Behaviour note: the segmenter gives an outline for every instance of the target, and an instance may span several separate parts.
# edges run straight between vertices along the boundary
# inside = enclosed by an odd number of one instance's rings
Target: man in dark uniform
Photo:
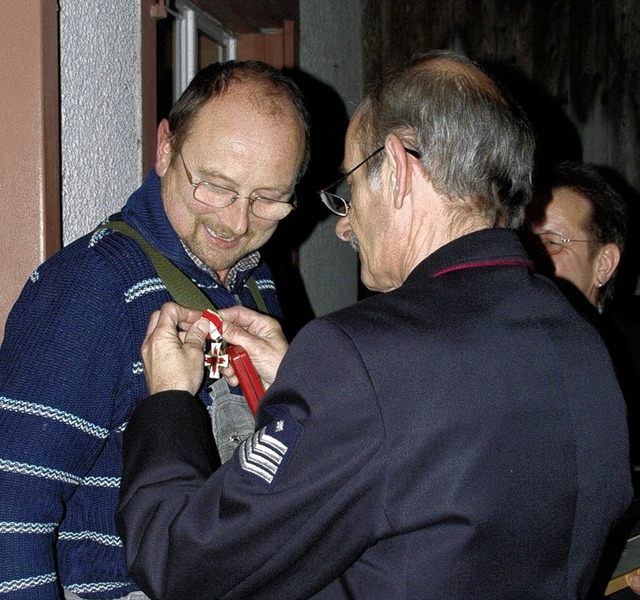
[[[202,379],[202,344],[207,326],[196,313],[170,304],[152,318],[143,350],[150,393],[128,424],[125,442],[125,470],[118,518],[132,574],[152,598],[386,599],[562,599],[587,597],[608,532],[631,499],[623,402],[606,350],[595,330],[578,315],[552,282],[536,274],[515,233],[530,193],[533,137],[521,114],[474,63],[449,52],[432,52],[389,74],[367,93],[347,132],[344,163],[350,199],[322,191],[323,201],[339,216],[335,232],[359,252],[363,284],[383,293],[308,324],[288,348],[274,320],[239,307],[224,310],[226,340],[244,345],[269,388],[257,414],[257,432],[238,447],[231,460],[216,471],[208,417],[191,395]],[[186,336],[175,332],[190,323]]]

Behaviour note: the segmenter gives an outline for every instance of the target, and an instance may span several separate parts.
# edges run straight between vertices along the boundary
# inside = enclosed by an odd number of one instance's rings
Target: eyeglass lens
[[[339,216],[346,216],[348,212],[348,204],[350,200],[350,191],[347,189],[343,197],[326,191],[321,191],[320,194],[321,200],[330,211]]]
[[[233,192],[206,182],[202,182],[194,188],[194,197],[200,202],[207,205],[218,208],[223,208],[230,205],[234,202],[241,198],[246,198],[249,200],[251,212],[257,217],[269,220],[280,220],[287,216],[295,206],[290,202],[272,200],[258,196],[250,197],[240,196]]]
[[[562,240],[553,239],[547,238],[539,238],[539,249],[543,252],[549,255],[553,255],[558,254],[562,250],[563,246]]]

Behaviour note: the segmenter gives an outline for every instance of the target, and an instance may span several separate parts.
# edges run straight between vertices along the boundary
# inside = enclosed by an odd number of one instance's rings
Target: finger
[[[246,311],[251,309],[238,305],[218,310],[218,312],[223,319],[223,320],[235,323],[244,318],[246,318]]]
[[[168,302],[163,305],[155,328],[159,335],[170,335],[174,337],[177,331],[185,324],[187,329],[202,316],[202,312],[197,310],[186,308],[177,304],[172,302]]]
[[[160,316],[160,312],[161,311],[157,310],[152,313],[148,324],[144,341],[148,339],[155,329],[157,325]]]
[[[260,327],[263,320],[270,318],[258,312],[243,306],[236,306],[220,310],[219,313],[223,320],[238,325],[244,329],[251,331],[254,327]]]
[[[190,345],[195,346],[201,349],[205,343],[206,337],[209,332],[210,326],[209,322],[205,317],[200,317],[197,321],[192,324],[187,331],[184,340],[184,345]]]
[[[254,336],[249,333],[241,326],[237,324],[225,321],[224,320],[222,333],[224,341],[234,344],[242,345],[248,343],[251,339],[255,339]]]
[[[172,302],[167,302],[161,309],[161,313],[178,326],[185,324],[189,326],[198,320],[202,315],[202,311],[195,309],[188,308]]]
[[[235,373],[233,367],[230,363],[229,366],[222,368],[220,372],[223,376],[230,387],[235,387],[239,386],[239,380]]]
[[[176,309],[179,317],[181,326],[185,324],[187,325],[186,329],[201,318],[203,314],[201,310],[188,308],[180,305],[176,305]]]

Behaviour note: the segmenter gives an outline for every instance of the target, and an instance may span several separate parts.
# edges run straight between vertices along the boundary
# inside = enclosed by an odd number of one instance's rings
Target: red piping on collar
[[[434,278],[447,273],[464,269],[498,266],[525,266],[534,271],[534,264],[530,261],[519,259],[512,259],[510,260],[501,260],[483,261],[461,264],[446,268],[436,272],[430,277]]]

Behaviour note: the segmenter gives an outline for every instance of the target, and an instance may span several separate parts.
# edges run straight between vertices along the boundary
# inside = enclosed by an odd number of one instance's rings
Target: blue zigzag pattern
[[[92,235],[89,240],[88,247],[91,248],[95,246],[101,239],[110,233],[110,229],[102,229],[95,231]],[[105,220],[103,223],[107,222],[109,220]]]
[[[259,279],[261,280],[256,279],[255,282],[259,290],[275,290],[275,285],[273,281],[266,279]]]
[[[156,277],[156,278],[147,279],[137,283],[125,292],[125,302],[128,303],[132,302],[141,296],[148,293],[164,290],[166,290],[166,286],[161,279]]]
[[[91,476],[83,479],[81,484],[85,485],[101,487],[115,488],[119,487],[120,483],[120,478],[114,477],[99,477]]]
[[[118,536],[114,535],[101,534],[100,532],[91,531],[73,532],[65,531],[59,533],[58,538],[61,540],[90,540],[105,545],[109,546],[122,547],[122,541]]]
[[[100,439],[104,439],[109,436],[109,431],[104,428],[80,418],[75,415],[47,406],[39,404],[15,400],[5,397],[0,397],[0,408],[11,411],[45,417],[68,425]]]
[[[64,586],[69,590],[77,594],[101,592],[122,588],[124,584],[121,582],[97,582],[99,583],[87,584],[75,584]]]
[[[55,582],[56,580],[56,573],[50,573],[48,574],[2,582],[0,582],[0,593],[7,593],[21,590],[45,584]]]
[[[59,470],[23,463],[0,459],[0,470],[17,473],[25,475],[40,477],[54,480],[76,485],[80,482],[80,478],[70,473]]]
[[[16,533],[20,534],[24,533],[31,534],[44,534],[53,532],[58,524],[54,523],[21,522],[20,522],[0,522],[0,534],[8,534]]]

